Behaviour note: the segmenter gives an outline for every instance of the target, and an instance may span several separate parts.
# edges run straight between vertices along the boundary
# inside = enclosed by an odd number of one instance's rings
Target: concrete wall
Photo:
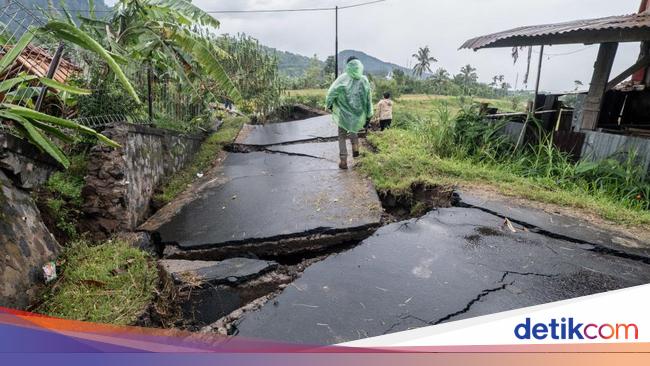
[[[115,232],[133,230],[151,214],[150,203],[156,188],[167,178],[185,166],[199,149],[205,135],[187,135],[166,130],[131,124],[118,124],[102,132],[106,135],[121,144],[122,148],[114,149],[99,145],[94,147],[89,155],[88,174],[86,178],[86,185],[83,190],[85,222],[93,232],[97,232],[106,237]]]
[[[52,171],[57,168],[54,162],[31,145],[9,135],[0,134],[0,302],[0,306],[23,309],[34,299],[39,285],[43,283],[42,266],[56,257],[60,250],[60,246],[44,224],[39,211],[30,193],[30,189],[44,182]]]

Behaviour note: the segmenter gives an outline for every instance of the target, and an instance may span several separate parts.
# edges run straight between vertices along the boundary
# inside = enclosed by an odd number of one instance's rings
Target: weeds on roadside
[[[369,142],[377,148],[378,154],[365,154],[360,168],[371,177],[379,189],[398,190],[417,181],[425,181],[442,184],[461,180],[466,182],[479,181],[496,185],[508,193],[546,202],[591,209],[610,220],[635,224],[650,224],[650,185],[636,151],[622,152],[601,162],[590,162],[588,158],[580,162],[574,162],[569,155],[557,149],[553,142],[553,135],[543,130],[537,121],[532,122],[537,142],[515,152],[513,141],[502,133],[507,122],[489,122],[484,120],[475,109],[464,104],[454,117],[449,103],[436,101],[430,108],[430,113],[397,112],[394,123],[395,129],[379,134],[369,136]]]
[[[154,296],[157,276],[155,264],[146,253],[123,242],[110,241],[99,245],[93,245],[84,241],[76,241],[66,248],[63,254],[58,260],[58,269],[59,279],[44,292],[42,303],[35,310],[40,313],[60,318],[120,325],[132,325],[148,306]]]
[[[155,195],[155,200],[162,204],[165,204],[171,201],[187,188],[189,184],[193,182],[199,175],[208,171],[213,165],[217,156],[224,146],[230,143],[235,139],[241,128],[248,120],[246,117],[227,117],[218,131],[207,138],[194,158],[192,163],[174,175],[164,184],[159,193]]]
[[[83,201],[81,195],[82,189],[85,183],[84,178],[86,171],[86,154],[82,152],[78,154],[70,156],[70,166],[67,170],[54,172],[45,184],[43,202],[47,208],[51,217],[58,229],[62,232],[69,238],[76,238],[78,234],[76,225]]]

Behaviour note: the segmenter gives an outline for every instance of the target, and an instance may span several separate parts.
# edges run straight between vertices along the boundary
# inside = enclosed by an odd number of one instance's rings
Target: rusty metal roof
[[[29,44],[16,59],[14,63],[2,76],[12,77],[20,72],[24,72],[39,77],[43,77],[47,76],[47,72],[53,57],[46,49],[30,44]],[[56,81],[63,83],[73,74],[81,71],[81,69],[66,59],[62,58],[53,78]],[[0,50],[0,59],[10,50],[12,46],[4,46],[5,49]]]
[[[650,40],[650,11],[645,13],[584,20],[579,20],[560,23],[521,27],[501,32],[470,39],[463,44],[461,48],[477,50],[487,48],[544,45],[578,43],[592,44],[610,42],[630,42]]]

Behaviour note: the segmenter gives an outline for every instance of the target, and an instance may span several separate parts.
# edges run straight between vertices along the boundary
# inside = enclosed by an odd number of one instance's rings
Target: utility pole
[[[336,6],[335,9],[335,57],[334,55],[335,61],[335,79],[338,78],[339,74],[338,49],[338,6]]]

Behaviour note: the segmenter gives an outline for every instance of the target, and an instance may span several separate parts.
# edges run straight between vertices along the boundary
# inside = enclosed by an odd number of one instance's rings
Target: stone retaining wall
[[[188,135],[166,130],[133,124],[117,124],[103,131],[103,134],[118,142],[123,147],[116,149],[100,145],[94,147],[89,155],[88,172],[86,178],[86,185],[82,192],[84,202],[83,211],[86,217],[84,223],[91,232],[98,233],[97,237],[107,237],[116,232],[133,230],[151,214],[150,203],[156,188],[167,178],[188,164],[200,147],[206,135]]]
[[[44,283],[42,266],[54,259],[60,250],[60,246],[44,224],[39,211],[30,194],[30,189],[46,181],[50,173],[57,168],[56,163],[47,156],[42,154],[33,146],[13,136],[0,133],[0,306],[21,309],[26,308],[35,297],[39,285]]]

